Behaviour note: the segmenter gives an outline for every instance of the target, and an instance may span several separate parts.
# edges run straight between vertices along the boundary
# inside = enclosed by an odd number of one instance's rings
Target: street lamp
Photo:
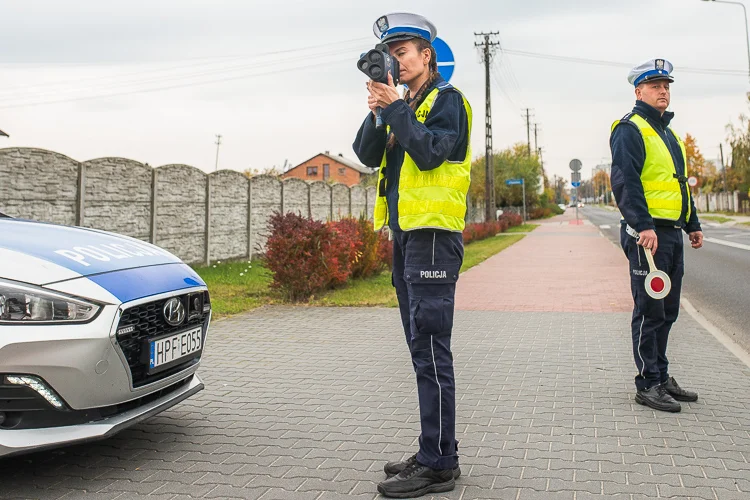
[[[748,25],[747,12],[746,8],[744,4],[740,2],[725,0],[701,0],[703,1],[740,5],[743,9],[745,17],[745,24],[746,38],[748,58],[748,75],[750,80],[750,35],[748,31]]]

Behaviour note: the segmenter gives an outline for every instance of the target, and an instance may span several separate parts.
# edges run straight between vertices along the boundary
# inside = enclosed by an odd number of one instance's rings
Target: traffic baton
[[[664,299],[669,293],[671,289],[671,281],[668,275],[664,272],[657,269],[654,262],[650,249],[643,248],[649,265],[650,272],[646,277],[645,284],[646,292],[651,298],[659,300]]]

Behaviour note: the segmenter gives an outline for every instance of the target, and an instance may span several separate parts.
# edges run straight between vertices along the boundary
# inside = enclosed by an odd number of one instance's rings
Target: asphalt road
[[[685,235],[685,261],[686,271],[683,283],[683,297],[687,298],[697,310],[716,326],[742,346],[745,350],[750,352],[750,230],[737,227],[721,227],[707,221],[702,223],[705,240],[703,248],[699,250],[692,249]],[[598,226],[603,234],[619,246],[619,213],[595,207],[586,207],[579,210],[579,214]]]

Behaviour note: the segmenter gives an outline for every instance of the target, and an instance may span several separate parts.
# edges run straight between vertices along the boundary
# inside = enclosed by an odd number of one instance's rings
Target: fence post
[[[206,266],[210,266],[210,231],[211,209],[211,196],[210,192],[211,180],[211,176],[210,174],[206,176],[205,207],[205,217],[204,240],[204,254],[205,258],[204,262]]]
[[[84,220],[84,212],[85,184],[85,165],[82,163],[78,163],[78,185],[76,213],[76,226],[83,226]]]
[[[308,182],[306,182],[307,190],[307,210],[308,218],[312,219],[312,210],[311,189],[311,184]]]
[[[247,191],[248,189],[247,206],[247,257],[249,261],[252,260],[252,244],[253,240],[252,235],[252,180],[249,176],[247,180],[248,184]]]
[[[157,170],[152,168],[151,205],[151,216],[150,239],[150,243],[156,244],[156,232],[157,218],[156,214],[157,204],[156,202],[157,198]]]

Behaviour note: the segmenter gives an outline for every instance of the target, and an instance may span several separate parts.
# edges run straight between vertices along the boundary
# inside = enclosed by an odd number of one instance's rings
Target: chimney
[[[328,150],[326,150],[325,153],[326,155],[330,155],[330,151]]]

